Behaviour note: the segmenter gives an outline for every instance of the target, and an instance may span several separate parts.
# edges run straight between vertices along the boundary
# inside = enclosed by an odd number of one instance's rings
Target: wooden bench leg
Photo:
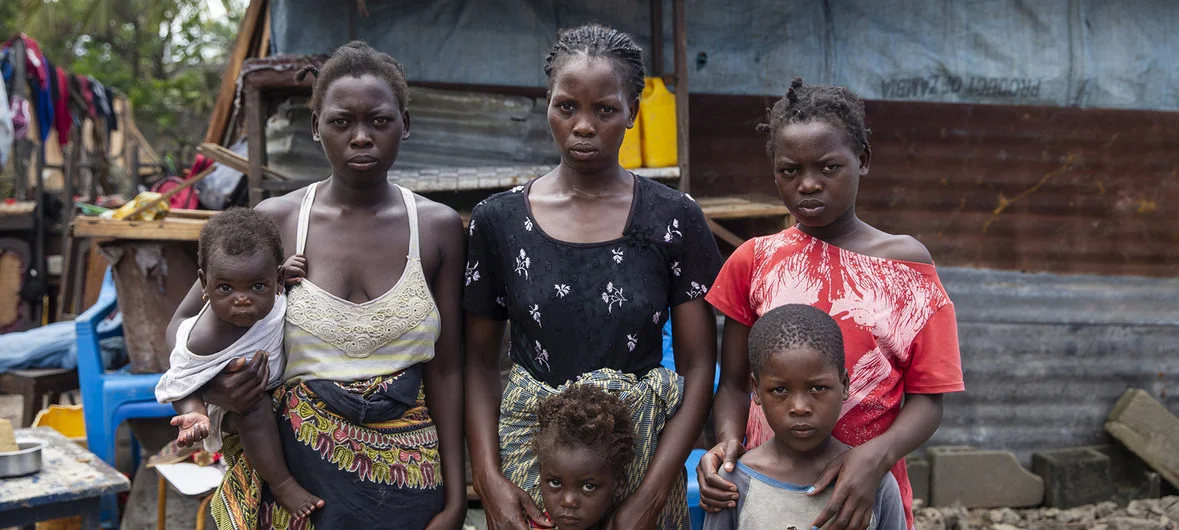
[[[203,499],[199,506],[196,518],[196,530],[205,530],[206,520],[210,505],[214,494],[210,494]]]
[[[158,488],[158,503],[157,530],[165,530],[166,526],[166,512],[167,484],[163,474],[159,475]]]

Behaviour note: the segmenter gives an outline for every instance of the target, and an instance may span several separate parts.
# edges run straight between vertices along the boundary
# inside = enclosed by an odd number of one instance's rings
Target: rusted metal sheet
[[[954,304],[958,319],[961,354],[967,392],[947,395],[942,423],[930,445],[961,444],[1014,451],[1027,463],[1033,451],[1112,442],[1104,430],[1104,421],[1118,398],[1128,387],[1142,388],[1175,413],[1179,413],[1179,303],[1179,280],[1172,278],[1115,277],[1090,275],[1065,275],[944,267],[938,272]]]
[[[869,101],[867,107],[873,153],[870,175],[861,182],[858,211],[865,220],[886,231],[914,235],[928,247],[938,264],[1017,270],[1159,276],[1173,276],[1179,268],[1179,182],[1179,113],[1174,112]],[[765,138],[753,130],[776,97],[694,95],[691,103],[693,179],[699,196],[773,191],[771,168],[764,152]]]

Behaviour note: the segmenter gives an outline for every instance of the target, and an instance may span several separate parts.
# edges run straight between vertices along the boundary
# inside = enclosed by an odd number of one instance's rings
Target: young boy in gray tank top
[[[721,476],[737,485],[739,497],[735,507],[706,515],[704,530],[757,529],[807,529],[828,501],[832,490],[828,489],[820,495],[808,495],[824,466],[849,448],[831,436],[844,400],[848,398],[848,374],[844,366],[843,343],[839,326],[827,313],[808,305],[791,304],[768,311],[752,326],[749,337],[749,353],[754,400],[762,407],[774,435],[772,439],[745,454],[731,471],[721,469]],[[886,473],[878,487],[868,529],[885,530],[906,530],[906,521],[898,485],[891,473]]]

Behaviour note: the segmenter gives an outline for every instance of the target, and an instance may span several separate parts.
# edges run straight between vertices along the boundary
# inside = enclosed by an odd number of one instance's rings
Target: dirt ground
[[[914,508],[916,530],[1011,530],[1022,529],[1057,530],[1179,530],[1179,497],[1172,496],[1155,499],[1131,501],[1128,506],[1122,506],[1109,502],[1063,510],[1054,508],[1010,509],[976,509],[968,510],[960,506],[943,508]]]

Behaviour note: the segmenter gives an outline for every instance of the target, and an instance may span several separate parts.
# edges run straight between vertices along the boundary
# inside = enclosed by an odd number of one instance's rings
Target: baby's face
[[[798,453],[803,454],[819,447],[829,436],[839,417],[843,401],[847,398],[846,370],[833,364],[812,347],[798,346],[776,352],[766,359],[759,375],[753,379],[756,402],[761,405],[768,423],[779,442]]]
[[[257,251],[249,255],[227,256],[218,252],[208,258],[208,271],[201,271],[204,291],[209,300],[211,311],[221,320],[240,327],[248,327],[269,314],[274,304],[278,287],[278,267],[264,251]]]
[[[540,462],[540,474],[544,507],[555,525],[561,530],[581,530],[597,528],[610,508],[617,484],[613,474],[608,465],[597,452],[585,447],[558,447],[550,449],[551,454],[542,455]]]

